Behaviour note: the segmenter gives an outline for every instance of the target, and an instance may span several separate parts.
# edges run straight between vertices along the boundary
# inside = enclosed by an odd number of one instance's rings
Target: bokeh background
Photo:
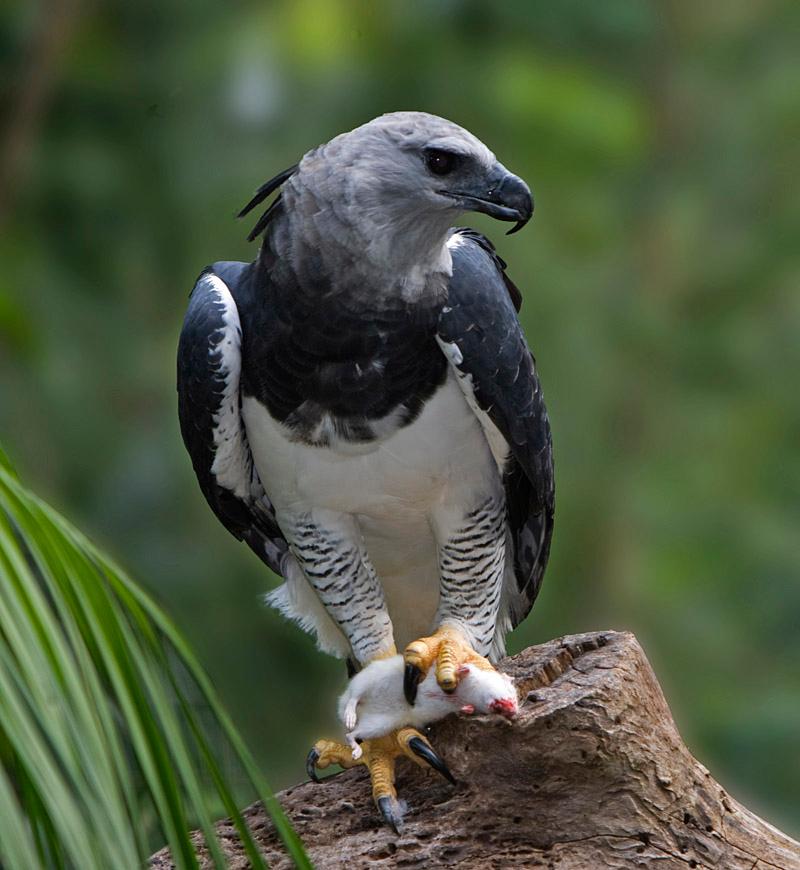
[[[492,236],[526,297],[522,317],[544,381],[556,447],[558,507],[552,560],[538,604],[510,641],[511,650],[564,633],[612,627],[636,632],[656,668],[689,746],[733,794],[793,834],[800,834],[800,229],[800,4],[787,0],[543,2],[296,0],[284,3],[165,0],[156,3],[31,1],[0,6],[0,438],[24,479],[103,544],[162,601],[189,637],[276,788],[302,779],[304,755],[312,740],[333,728],[333,701],[344,684],[344,666],[316,653],[311,640],[258,602],[276,580],[218,524],[201,497],[179,437],[174,394],[174,350],[188,293],[200,268],[217,259],[251,259],[256,251],[233,216],[255,187],[316,144],[388,110],[421,109],[449,117],[476,133],[534,189],[538,211],[524,233],[506,239],[503,226],[473,215],[467,220]]]

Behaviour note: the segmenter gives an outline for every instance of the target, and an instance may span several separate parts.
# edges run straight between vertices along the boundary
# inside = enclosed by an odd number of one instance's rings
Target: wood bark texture
[[[449,718],[431,728],[431,741],[458,779],[457,787],[403,760],[398,765],[397,789],[409,806],[401,836],[382,824],[372,802],[366,772],[361,768],[334,775],[322,784],[304,783],[277,795],[317,868],[445,867],[474,868],[557,868],[561,870],[603,870],[607,868],[719,868],[723,870],[800,870],[800,845],[735,801],[689,752],[678,733],[659,684],[637,640],[629,633],[606,632],[569,636],[534,647],[503,661],[501,668],[514,678],[522,703],[520,714],[512,723],[497,717]],[[292,866],[259,803],[246,810],[246,818],[272,868]],[[249,866],[232,824],[223,821],[217,829],[232,869]],[[167,851],[153,855],[152,866],[161,870],[173,867]],[[196,837],[202,866],[209,866],[199,833]]]

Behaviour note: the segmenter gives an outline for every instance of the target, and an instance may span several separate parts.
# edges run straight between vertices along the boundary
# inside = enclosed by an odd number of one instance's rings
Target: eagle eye
[[[425,150],[424,157],[425,163],[429,171],[436,175],[441,176],[447,175],[453,171],[461,161],[460,155],[454,153],[446,150],[435,148],[429,148]]]

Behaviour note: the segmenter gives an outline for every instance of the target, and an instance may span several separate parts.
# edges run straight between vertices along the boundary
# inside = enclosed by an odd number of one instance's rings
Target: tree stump
[[[563,637],[529,649],[503,661],[501,668],[515,679],[522,704],[518,718],[511,723],[498,717],[449,718],[432,727],[431,740],[459,781],[456,787],[409,763],[399,763],[397,786],[409,806],[401,836],[383,825],[372,802],[366,771],[357,769],[331,776],[323,784],[305,783],[277,795],[315,865],[320,869],[365,867],[554,868],[561,870],[601,870],[605,868],[719,868],[723,870],[800,870],[800,845],[735,801],[688,752],[677,730],[656,677],[636,639],[629,633],[604,632]],[[245,814],[271,867],[292,866],[260,804],[253,804]],[[232,869],[249,866],[232,824],[222,821],[217,829]],[[152,857],[152,866],[161,870],[173,866],[165,850]],[[208,866],[200,834],[196,836],[202,866]]]

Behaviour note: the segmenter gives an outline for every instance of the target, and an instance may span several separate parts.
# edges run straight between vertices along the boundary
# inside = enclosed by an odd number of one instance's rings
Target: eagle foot
[[[455,779],[445,763],[422,734],[414,728],[404,727],[385,736],[365,740],[355,747],[335,741],[324,739],[317,741],[307,757],[307,772],[312,780],[320,782],[316,771],[335,764],[348,769],[362,764],[368,769],[372,785],[373,799],[384,820],[396,833],[400,834],[405,806],[398,798],[394,784],[396,760],[404,755],[420,766],[434,769],[454,785]]]
[[[409,704],[414,705],[416,698],[418,684],[423,680],[431,666],[436,665],[436,675],[438,684],[444,692],[451,693],[455,691],[460,677],[459,671],[464,665],[471,664],[482,670],[490,671],[494,669],[487,659],[475,652],[457,629],[449,626],[442,626],[433,635],[415,640],[406,647],[404,654],[405,665],[404,680],[404,693]]]

